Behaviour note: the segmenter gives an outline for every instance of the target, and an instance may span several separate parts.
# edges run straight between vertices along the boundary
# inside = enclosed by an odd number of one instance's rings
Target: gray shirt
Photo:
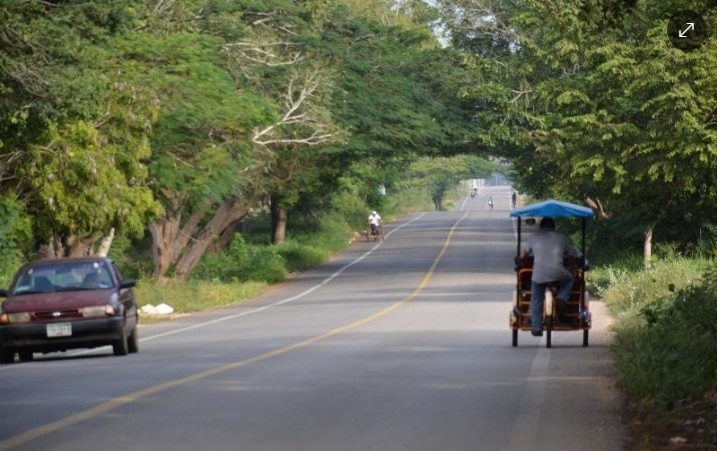
[[[527,252],[534,257],[532,280],[538,283],[545,283],[564,279],[572,275],[564,265],[564,257],[572,256],[575,257],[581,257],[581,253],[575,248],[567,237],[561,233],[550,229],[542,229],[530,236],[527,241]]]

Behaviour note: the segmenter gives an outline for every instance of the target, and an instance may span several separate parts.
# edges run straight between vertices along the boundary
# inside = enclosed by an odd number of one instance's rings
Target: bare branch
[[[603,218],[608,218],[610,215],[604,211],[603,205],[602,204],[598,197],[595,201],[588,196],[586,194],[584,197],[584,201],[587,206],[590,207],[597,216]]]
[[[223,52],[235,58],[238,62],[242,63],[248,61],[260,65],[272,67],[291,65],[303,60],[303,56],[301,52],[297,50],[287,52],[286,50],[296,46],[296,44],[291,42],[281,41],[263,42],[253,41],[251,42],[240,42],[225,44],[222,49]]]

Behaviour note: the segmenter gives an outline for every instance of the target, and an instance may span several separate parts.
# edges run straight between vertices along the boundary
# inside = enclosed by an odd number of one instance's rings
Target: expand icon
[[[702,16],[697,12],[690,10],[682,10],[673,15],[668,23],[667,31],[669,39],[675,47],[684,51],[690,51],[699,48],[703,42],[707,37],[708,31],[706,23]]]

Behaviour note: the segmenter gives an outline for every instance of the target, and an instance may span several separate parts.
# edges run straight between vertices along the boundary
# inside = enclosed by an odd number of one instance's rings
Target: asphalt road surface
[[[512,347],[508,319],[515,280],[512,259],[515,252],[514,225],[509,218],[510,188],[489,187],[451,212],[426,212],[385,226],[386,241],[358,241],[331,262],[301,274],[251,302],[158,324],[141,325],[140,353],[115,358],[110,348],[35,356],[34,362],[0,366],[0,450],[170,450],[325,451],[550,450],[615,450],[624,449],[620,411],[622,400],[615,384],[608,348],[607,316],[601,302],[590,303],[594,321],[588,348],[582,347],[582,332],[555,332],[550,350],[544,340],[521,331],[518,347]],[[489,193],[495,200],[494,210],[489,209],[486,200]]]

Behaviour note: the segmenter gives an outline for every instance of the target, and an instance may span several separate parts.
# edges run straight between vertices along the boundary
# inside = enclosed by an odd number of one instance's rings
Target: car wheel
[[[14,363],[15,354],[14,350],[10,349],[0,349],[0,364],[9,364]]]
[[[137,353],[138,351],[139,344],[138,335],[138,329],[139,328],[135,327],[129,337],[127,341],[128,343],[128,349],[129,353]]]
[[[20,351],[18,352],[19,356],[19,360],[22,362],[29,362],[33,360],[33,352],[31,351]]]
[[[123,325],[120,338],[118,340],[114,341],[112,345],[113,349],[113,354],[116,356],[124,356],[128,354],[128,348],[127,337],[126,332]]]

